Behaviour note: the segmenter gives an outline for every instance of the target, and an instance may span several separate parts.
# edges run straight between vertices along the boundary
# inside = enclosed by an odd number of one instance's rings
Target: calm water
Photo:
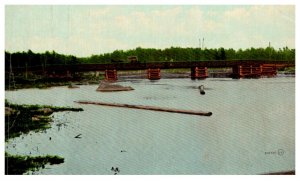
[[[114,174],[110,167],[118,167],[121,174],[256,174],[289,170],[295,170],[295,78],[283,78],[247,79],[238,80],[228,79],[209,79],[198,81],[193,81],[189,79],[163,79],[152,82],[148,80],[133,80],[119,83],[122,85],[131,86],[136,90],[128,92],[106,93],[96,92],[97,85],[80,86],[80,89],[69,89],[65,87],[57,87],[45,90],[35,89],[29,89],[7,92],[5,98],[14,103],[31,104],[43,104],[61,106],[83,107],[84,112],[62,112],[53,114],[52,128],[40,133],[32,133],[9,141],[6,145],[6,151],[12,154],[30,155],[58,155],[65,158],[65,163],[58,165],[49,165],[34,174]],[[78,100],[85,100],[158,106],[193,110],[210,111],[214,114],[210,117],[167,113],[90,105],[82,105],[72,102]],[[206,87],[206,95],[200,95],[197,87],[202,84]],[[80,139],[73,138],[78,134],[82,134]]]

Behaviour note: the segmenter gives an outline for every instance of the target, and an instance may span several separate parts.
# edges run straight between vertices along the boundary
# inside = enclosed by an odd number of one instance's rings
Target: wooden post
[[[25,75],[25,79],[29,78],[28,77],[28,76],[27,63],[26,61],[25,65],[26,69]]]
[[[243,68],[240,64],[240,66],[238,66],[238,71],[239,77],[243,77]]]
[[[150,68],[148,68],[147,73],[147,78],[150,79]]]
[[[208,69],[209,68],[205,67],[205,76],[208,77]]]
[[[195,78],[199,78],[199,68],[197,67],[195,67]]]

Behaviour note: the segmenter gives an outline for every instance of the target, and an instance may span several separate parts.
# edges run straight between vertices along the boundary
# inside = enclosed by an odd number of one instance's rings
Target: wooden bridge
[[[276,76],[278,68],[289,67],[295,67],[295,61],[284,61],[276,60],[278,61],[262,60],[212,60],[208,61],[201,61],[179,62],[159,62],[143,63],[139,62],[129,63],[121,63],[99,64],[85,64],[63,65],[40,66],[30,67],[12,67],[12,72],[23,72],[28,71],[37,72],[41,72],[48,75],[63,75],[61,74],[70,75],[76,72],[103,71],[105,71],[105,78],[108,80],[117,80],[118,76],[117,75],[118,70],[147,70],[147,78],[151,80],[161,79],[160,70],[163,69],[191,68],[191,79],[202,79],[208,77],[208,68],[232,68],[232,78],[247,78],[266,76]]]

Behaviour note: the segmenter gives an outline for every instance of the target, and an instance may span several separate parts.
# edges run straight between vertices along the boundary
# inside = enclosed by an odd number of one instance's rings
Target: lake
[[[178,79],[163,79],[156,81],[152,81],[145,79],[133,79],[119,82],[120,85],[132,87],[136,90],[125,92],[96,92],[98,85],[83,85],[78,89],[69,89],[65,87],[55,87],[48,89],[24,89],[16,91],[5,91],[5,98],[13,103],[24,104],[38,104],[60,106],[82,107],[85,111],[79,112],[59,112],[53,114],[52,128],[42,132],[28,134],[12,139],[6,143],[6,151],[11,154],[29,155],[33,156],[44,155],[58,155],[65,158],[65,163],[57,165],[48,165],[43,169],[30,174],[98,174],[110,175],[115,173],[110,169],[117,166],[120,170],[119,174],[142,175],[155,174],[257,174],[291,170],[295,170],[295,77],[279,77],[277,78],[245,79],[238,80],[227,78],[208,78],[204,80]],[[145,105],[212,112],[211,117],[143,110],[139,110],[92,105],[82,105],[73,102],[78,100],[97,101],[141,105]],[[204,85],[206,94],[200,95],[198,86]],[[80,134],[82,138],[73,138]]]

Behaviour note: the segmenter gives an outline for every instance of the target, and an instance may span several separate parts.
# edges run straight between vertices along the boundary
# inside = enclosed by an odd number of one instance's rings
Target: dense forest
[[[137,47],[136,49],[126,50],[127,51],[117,50],[111,53],[106,53],[97,55],[93,55],[89,57],[78,57],[71,55],[66,55],[60,54],[54,51],[51,52],[47,51],[44,53],[35,53],[30,50],[21,52],[12,53],[5,51],[5,65],[7,69],[10,64],[10,59],[13,67],[38,66],[47,66],[55,64],[74,64],[97,63],[109,63],[122,62],[129,63],[128,56],[137,56],[139,62],[143,63],[152,62],[189,61],[218,60],[247,60],[245,59],[257,60],[261,59],[268,60],[280,60],[295,61],[295,49],[289,49],[288,47],[284,47],[277,50],[272,47],[262,48],[251,48],[243,50],[241,49],[237,50],[220,48],[216,49],[186,48],[174,47],[163,49],[145,48]]]

